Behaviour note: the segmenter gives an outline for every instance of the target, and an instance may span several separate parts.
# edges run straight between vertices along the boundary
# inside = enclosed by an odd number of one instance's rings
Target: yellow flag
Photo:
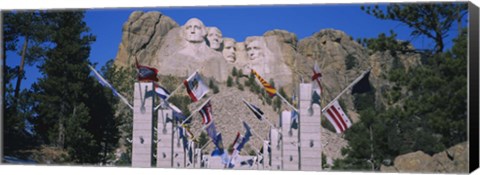
[[[269,95],[271,97],[275,96],[276,94],[276,89],[273,87],[258,74],[255,70],[251,69],[251,71],[262,84],[264,87],[266,91]]]

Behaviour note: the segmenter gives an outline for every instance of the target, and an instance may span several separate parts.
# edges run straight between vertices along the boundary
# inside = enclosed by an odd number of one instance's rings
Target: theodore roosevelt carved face
[[[209,27],[208,30],[207,35],[206,39],[207,38],[210,48],[217,50],[219,49],[221,44],[223,40],[222,38],[222,34],[220,30],[216,27]]]
[[[193,43],[202,42],[204,41],[204,37],[206,34],[206,30],[204,24],[199,19],[195,18],[191,18],[186,22],[184,26],[182,26],[184,33],[184,38],[188,41]]]
[[[231,38],[225,38],[223,42],[223,48],[222,53],[225,60],[232,63],[236,61],[236,57],[235,52],[236,51],[235,46],[235,40]]]

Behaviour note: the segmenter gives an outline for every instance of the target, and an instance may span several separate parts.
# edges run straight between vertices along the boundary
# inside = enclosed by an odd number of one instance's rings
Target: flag
[[[215,149],[212,153],[212,156],[219,156],[223,154],[224,152],[224,148],[223,144],[222,137],[221,133],[218,133],[215,137],[215,139],[212,139],[214,144],[216,148]]]
[[[181,126],[185,129],[186,133],[185,131],[187,137],[189,140],[193,140],[195,139],[194,135],[191,131],[189,125],[185,124],[184,124]]]
[[[291,123],[290,128],[293,129],[298,129],[298,117],[299,115],[297,111],[293,110],[291,112]],[[296,106],[297,102],[296,98],[295,91],[293,91],[292,100],[293,107],[294,106]]]
[[[318,95],[320,95],[321,94],[323,90],[321,84],[321,80],[322,74],[320,73],[320,69],[316,61],[313,68],[313,74],[311,78],[312,82],[315,82],[313,87],[315,88],[313,88],[316,92],[317,90]]]
[[[204,125],[208,125],[212,120],[212,113],[211,115],[212,108],[210,103],[210,99],[199,111],[199,112],[202,116],[202,124]]]
[[[156,83],[154,83],[154,89],[157,95],[164,100],[167,100],[165,99],[169,98],[170,94],[171,93],[167,91],[167,90]]]
[[[223,157],[225,153],[224,149],[216,148],[212,151],[211,155],[212,157],[217,156],[222,156]]]
[[[180,109],[176,106],[170,103],[169,104],[169,108],[172,109],[172,115],[177,122],[184,122],[182,121],[186,119],[186,117]],[[191,123],[188,121],[186,122],[184,123]]]
[[[212,123],[206,127],[205,129],[207,132],[207,134],[214,142],[217,136],[216,127],[215,128],[215,123]]]
[[[183,126],[179,126],[177,127],[179,135],[179,139],[182,141],[184,149],[185,151],[188,147],[188,139],[186,135],[186,130]]]
[[[237,146],[238,148],[239,141],[241,138],[241,136],[239,132],[237,132],[236,136],[232,145],[231,146],[232,149],[235,150],[236,150]]]
[[[370,70],[369,70],[362,75],[363,76],[352,88],[352,94],[357,93],[363,93],[371,91],[371,89],[372,89],[370,84],[369,79]]]
[[[249,165],[250,167],[253,166],[254,160],[252,157],[251,159],[245,160],[239,163],[242,165],[240,166]]]
[[[90,68],[94,75],[101,85],[110,89],[111,89],[113,94],[121,99],[125,104],[131,108],[134,108],[129,104],[128,100],[119,93],[118,92],[115,88],[102,77],[94,68],[89,65],[87,66]]]
[[[243,124],[246,130],[245,135],[241,138],[240,142],[236,148],[238,151],[242,151],[241,150],[246,143],[248,142],[251,135],[251,133],[250,128],[246,122],[243,122]]]
[[[194,146],[194,142],[190,140],[191,141],[188,141],[187,153],[188,159],[191,165],[192,162],[193,164],[193,160]]]
[[[137,59],[135,56],[135,61],[136,67],[138,71],[138,75],[137,77],[138,81],[159,81],[157,77],[158,71],[156,68],[145,66],[139,64]]]
[[[234,152],[233,152],[231,157],[230,158],[229,163],[228,161],[228,166],[226,167],[230,168],[230,169],[235,167],[235,163],[237,158],[238,158],[239,154],[239,151],[238,150],[234,150]]]
[[[276,89],[272,86],[259,75],[255,70],[251,69],[251,71],[261,83],[264,87],[266,91],[269,95],[271,97],[275,96],[276,94]]]
[[[292,110],[291,113],[291,124],[290,128],[294,129],[298,129],[298,113],[294,110]]]
[[[310,106],[312,106],[314,104],[318,104],[319,106],[321,105],[320,102],[320,94],[317,93],[317,91],[313,91],[312,94],[311,102]]]
[[[198,101],[200,99],[209,91],[208,86],[205,85],[198,72],[196,72],[192,74],[188,79],[184,80],[184,84],[191,99],[194,102]]]
[[[337,133],[341,133],[345,131],[348,128],[352,126],[352,124],[350,120],[341,107],[338,102],[339,101],[335,101],[334,103],[325,110],[323,112],[326,117],[328,120],[334,127]]]
[[[240,144],[241,140],[242,140],[241,136],[239,132],[237,132],[236,136],[233,143],[232,144],[229,149],[229,152],[232,151],[234,152],[231,152],[231,155],[228,161],[227,168],[233,168],[235,165],[235,161],[238,156],[239,152],[239,150],[237,149]]]
[[[264,112],[259,109],[259,108],[252,104],[244,100],[243,101],[245,104],[254,114],[259,120],[262,120]]]

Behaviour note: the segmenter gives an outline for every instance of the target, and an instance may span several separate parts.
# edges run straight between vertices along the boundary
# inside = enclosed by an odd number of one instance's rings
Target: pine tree
[[[101,161],[106,162],[105,157],[113,148],[117,141],[118,133],[113,117],[113,108],[105,95],[105,89],[97,83],[88,75],[90,74],[88,57],[90,53],[90,44],[95,41],[95,37],[88,32],[88,28],[83,20],[84,12],[56,12],[45,14],[55,24],[53,30],[57,31],[52,34],[52,42],[56,45],[46,53],[47,57],[44,64],[39,67],[44,77],[38,80],[38,84],[34,84],[35,95],[34,97],[38,104],[35,108],[37,115],[35,129],[45,144],[68,150],[70,161],[81,163],[96,163]]]
[[[49,20],[45,16],[45,12],[34,11],[26,12],[19,12],[10,12],[5,14],[3,26],[5,31],[6,50],[17,51],[21,58],[19,66],[16,73],[17,80],[14,92],[14,96],[17,100],[19,96],[21,83],[24,78],[24,70],[25,64],[31,64],[43,58],[47,48],[41,45],[47,41],[51,33]],[[21,39],[21,43],[17,42]]]
[[[458,3],[447,3],[401,4],[392,4],[387,6],[385,11],[380,8],[377,4],[373,8],[369,6],[366,7],[362,6],[361,9],[379,19],[397,21],[405,24],[412,29],[411,36],[416,37],[422,35],[433,40],[435,42],[435,46],[433,49],[435,53],[439,53],[443,52],[444,46],[444,39],[447,35],[453,22],[459,22],[461,25],[461,20],[467,13],[467,3],[462,2]]]
[[[236,67],[233,67],[232,72],[232,76],[235,77],[238,75]]]
[[[227,83],[227,87],[231,87],[233,83],[232,77],[230,76],[228,76]]]

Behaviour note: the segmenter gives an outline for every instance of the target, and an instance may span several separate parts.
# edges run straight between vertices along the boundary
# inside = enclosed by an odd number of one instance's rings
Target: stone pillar
[[[270,156],[271,156],[268,150],[270,141],[266,140],[264,140],[263,145],[263,160],[262,169],[266,169],[266,170],[270,169],[270,158],[271,160]]]
[[[281,116],[282,124],[282,131],[283,135],[282,139],[283,149],[283,170],[299,170],[299,161],[298,163],[299,156],[298,151],[299,153],[298,146],[298,129],[290,129],[291,123],[291,111],[283,111]]]
[[[172,110],[168,109],[165,110],[161,109],[162,110],[158,110],[157,131],[157,167],[166,168],[174,167],[173,166],[173,156],[172,158],[173,152],[174,141],[173,136],[173,127],[172,122],[166,122],[168,118],[172,119]]]
[[[194,166],[195,164],[194,168],[201,168],[201,164],[202,158],[201,150],[200,148],[196,148],[195,151],[195,158],[194,156],[195,160],[194,158],[195,163]]]
[[[189,153],[189,149],[191,148],[187,148],[184,153],[185,157],[185,167],[188,168],[195,168],[195,149],[192,150],[192,160],[190,163]],[[191,142],[192,145],[191,145],[194,149],[196,145],[195,142]]]
[[[153,108],[154,100],[153,83],[138,83],[138,82],[134,84],[134,104],[133,117],[132,150],[132,167],[151,167],[151,163],[153,155],[153,145],[152,141],[153,133]]]
[[[174,136],[173,151],[173,168],[181,168],[185,167],[185,161],[186,161],[184,152],[184,148],[183,143],[181,139],[179,139],[179,135],[178,128],[174,128]]]
[[[278,129],[271,129],[271,170],[282,170],[282,147],[280,137],[281,137]]]
[[[320,127],[320,107],[317,105],[313,105],[313,110],[314,112],[312,116],[309,115],[308,109],[310,106],[311,101],[312,85],[310,84],[300,84],[299,99],[299,123],[300,145],[300,170],[313,171],[318,171],[322,170],[321,155],[322,151]]]

